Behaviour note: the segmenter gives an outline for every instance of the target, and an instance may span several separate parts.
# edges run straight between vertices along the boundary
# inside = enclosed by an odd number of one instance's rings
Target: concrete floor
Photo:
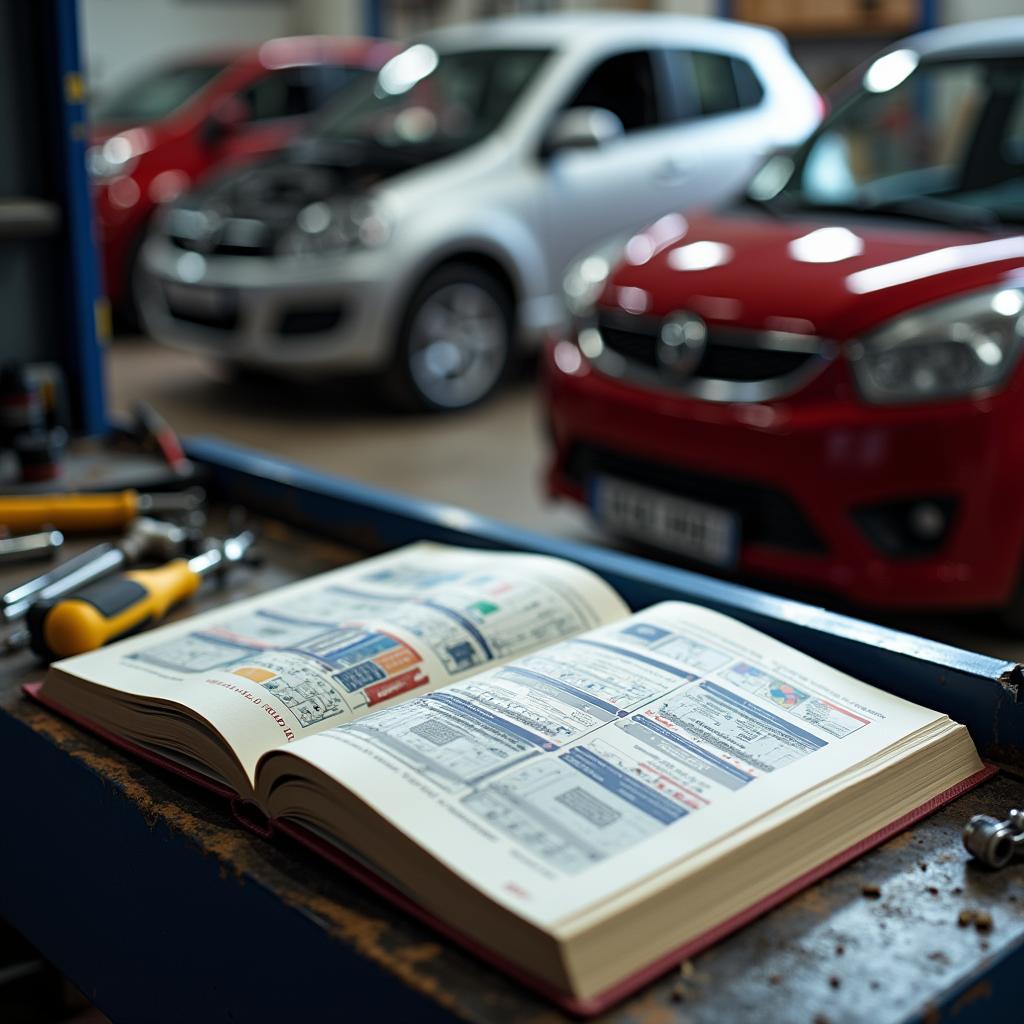
[[[524,372],[487,405],[455,415],[398,415],[378,406],[370,388],[354,381],[312,386],[235,378],[206,359],[170,351],[143,338],[114,338],[109,351],[110,405],[123,412],[138,398],[150,402],[181,435],[212,435],[389,489],[452,504],[519,525],[579,539],[594,539],[599,536],[579,510],[546,502],[541,492],[544,454],[540,411],[529,372]]]
[[[461,414],[446,416],[396,415],[377,406],[371,390],[357,383],[298,386],[233,378],[204,359],[176,353],[141,338],[117,338],[111,343],[108,362],[111,407],[124,412],[139,398],[152,403],[183,436],[212,435],[388,489],[461,506],[498,519],[556,535],[600,543],[605,541],[580,510],[544,500],[541,483],[545,457],[540,408],[529,372],[512,382],[493,402]],[[991,615],[977,614],[968,616],[888,617],[889,624],[999,657],[1024,661],[1024,639],[1007,635]]]

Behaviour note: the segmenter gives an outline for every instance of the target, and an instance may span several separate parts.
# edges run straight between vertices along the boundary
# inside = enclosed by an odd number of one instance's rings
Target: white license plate
[[[233,299],[233,293],[227,289],[198,285],[189,285],[176,282],[166,282],[165,287],[168,300],[171,304],[185,311],[215,316],[223,314],[230,310]]]
[[[730,510],[664,493],[655,489],[607,476],[598,476],[591,481],[590,504],[598,520],[609,529],[625,537],[641,541],[719,567],[734,566],[738,556],[740,531],[740,517]]]

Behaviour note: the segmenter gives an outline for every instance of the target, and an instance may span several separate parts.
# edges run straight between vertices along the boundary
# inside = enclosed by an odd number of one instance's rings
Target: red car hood
[[[670,214],[630,241],[626,260],[612,274],[600,305],[659,317],[680,309],[693,310],[708,321],[746,327],[812,333],[842,341],[904,311],[961,293],[1008,281],[1024,283],[1024,235],[997,235],[912,223],[852,216],[844,222],[820,217],[778,219],[762,212],[740,208],[718,214],[701,214],[688,219]]]

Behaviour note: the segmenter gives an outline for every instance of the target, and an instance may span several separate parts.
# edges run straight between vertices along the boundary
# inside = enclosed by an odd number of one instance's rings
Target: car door
[[[768,121],[759,109],[765,93],[754,68],[745,59],[729,54],[679,46],[617,54],[596,65],[563,109],[579,106],[603,106],[620,116],[626,130],[621,138],[599,148],[555,153],[549,159],[545,184],[552,255],[560,268],[591,244],[618,231],[639,227],[670,211],[716,204],[739,192],[774,142]]]
[[[674,158],[686,171],[678,178],[675,198],[679,208],[717,205],[729,199],[745,186],[754,171],[784,133],[774,128],[770,117],[762,107],[766,92],[754,67],[742,56],[696,48],[670,47],[662,51],[670,97],[666,104],[671,110],[669,116],[675,126],[670,148]]]
[[[659,64],[651,50],[642,49],[617,53],[600,60],[586,75],[557,113],[577,107],[597,107],[609,110],[623,122],[624,135],[598,147],[560,150],[545,156],[541,177],[552,270],[557,272],[583,249],[617,231],[636,228],[678,204],[681,193],[680,184],[688,172],[685,155],[672,152],[677,129],[669,121]]]

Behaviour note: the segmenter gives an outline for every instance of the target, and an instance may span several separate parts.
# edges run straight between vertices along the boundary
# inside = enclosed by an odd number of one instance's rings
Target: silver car
[[[821,117],[822,102],[776,32],[727,21],[667,15],[574,15],[514,17],[437,31],[405,49],[374,76],[352,86],[307,135],[272,160],[216,180],[167,207],[142,250],[140,291],[145,322],[156,339],[228,363],[297,377],[337,373],[378,375],[395,402],[419,408],[452,409],[473,405],[494,391],[515,352],[530,349],[565,320],[560,281],[568,260],[595,241],[671,210],[722,201],[744,184],[767,151],[801,142]]]

